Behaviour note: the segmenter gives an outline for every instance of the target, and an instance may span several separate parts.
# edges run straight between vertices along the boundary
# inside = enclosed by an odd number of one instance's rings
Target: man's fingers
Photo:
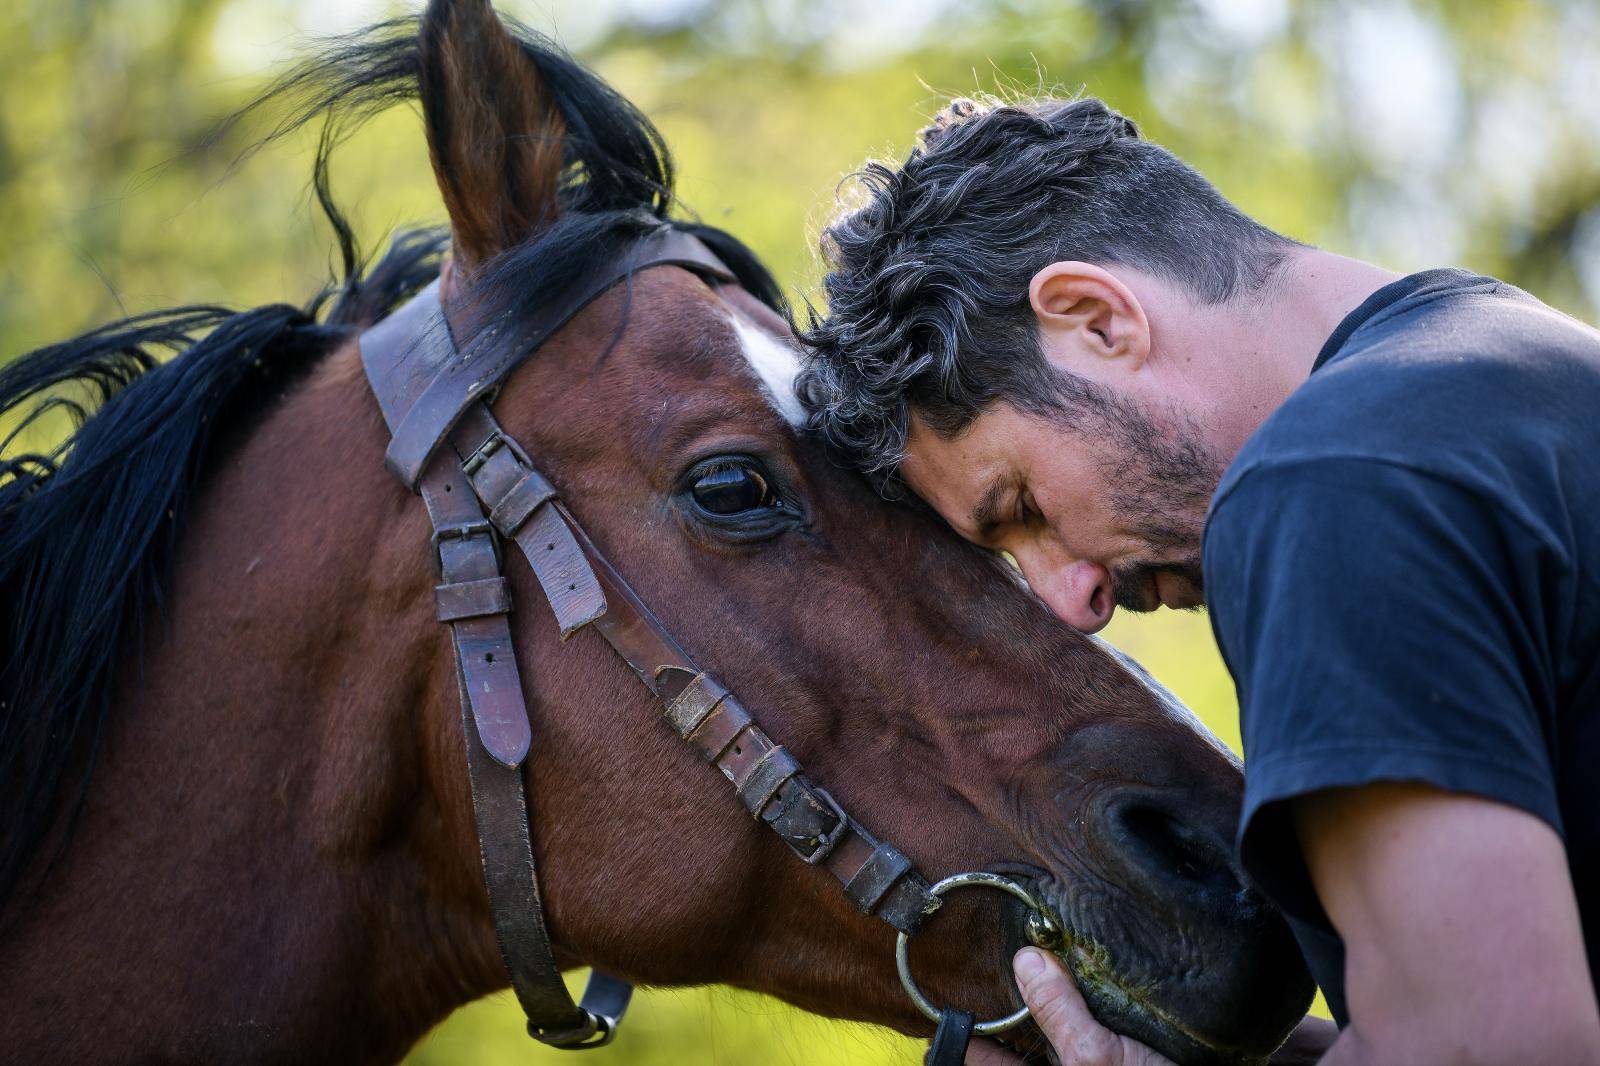
[[[1069,973],[1051,956],[1034,948],[1025,948],[1016,955],[1013,963],[1016,980],[1035,1021],[1056,1052],[1061,1066],[1176,1066],[1169,1060],[1134,1040],[1116,1034],[1095,1019]]]
[[[1030,948],[1019,952],[1013,963],[1017,983],[1039,1028],[1058,1052],[1062,1066],[1105,1066],[1111,1060],[1097,1057],[1077,1046],[1096,1033],[1109,1034],[1094,1021],[1074,983],[1061,966],[1041,952]],[[988,1040],[976,1039],[969,1045],[964,1066],[1019,1066],[1024,1059]]]
[[[1014,958],[1014,972],[1019,987],[1036,1023],[1059,1055],[1063,1066],[1112,1066],[1120,1060],[1116,1038],[1094,1018],[1069,974],[1054,958],[1035,948],[1024,948]]]
[[[1058,1046],[1085,1022],[1094,1022],[1080,993],[1064,968],[1054,959],[1038,949],[1027,948],[1019,951],[1014,960],[1014,972],[1020,990],[1036,1022],[1052,1043]]]

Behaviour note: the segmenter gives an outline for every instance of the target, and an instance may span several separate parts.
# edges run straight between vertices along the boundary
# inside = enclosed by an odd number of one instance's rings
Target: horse
[[[433,616],[437,577],[426,511],[383,467],[389,433],[362,368],[362,335],[429,288],[465,315],[468,351],[515,348],[549,296],[645,231],[691,235],[725,267],[720,282],[671,265],[629,272],[543,341],[494,395],[494,410],[591,540],[680,644],[719,676],[844,809],[930,874],[987,870],[1025,885],[1061,933],[1053,942],[1100,1018],[1186,1064],[1263,1062],[1305,1011],[1313,989],[1284,921],[1241,879],[1230,849],[1243,784],[1238,761],[1135,662],[1056,621],[1003,560],[961,541],[922,508],[887,502],[810,436],[792,385],[801,358],[779,286],[731,234],[679,217],[667,147],[645,116],[546,38],[500,19],[485,0],[433,0],[423,15],[341,40],[280,79],[252,108],[294,103],[278,132],[325,121],[313,182],[340,246],[340,275],[306,306],[186,307],[133,317],[17,358],[0,369],[0,414],[18,424],[0,450],[0,802],[0,1045],[19,1062],[393,1062],[455,1008],[507,985],[475,830],[454,652]],[[902,993],[887,928],[729,799],[592,626],[563,635],[531,570],[507,557],[511,638],[533,738],[519,772],[554,963],[660,987],[723,983],[772,994],[810,1011],[926,1035],[932,1024]],[[450,228],[403,234],[369,267],[328,190],[327,157],[350,123],[402,99],[418,105]],[[933,1002],[1000,1014],[1018,1005],[1007,961],[1029,935],[1028,907],[988,892],[942,909],[915,942],[916,978]],[[27,451],[21,433],[44,413],[63,409],[77,426],[57,448]],[[1007,1038],[1025,1054],[1043,1054],[1036,1029]]]

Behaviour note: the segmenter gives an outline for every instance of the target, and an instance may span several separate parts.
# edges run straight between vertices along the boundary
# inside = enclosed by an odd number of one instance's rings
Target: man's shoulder
[[[1213,506],[1220,506],[1246,477],[1265,469],[1362,462],[1398,467],[1493,495],[1513,489],[1535,469],[1559,462],[1561,453],[1592,455],[1600,445],[1600,368],[1600,332],[1552,309],[1512,286],[1499,284],[1440,295],[1376,316],[1357,330],[1253,433],[1226,472]]]

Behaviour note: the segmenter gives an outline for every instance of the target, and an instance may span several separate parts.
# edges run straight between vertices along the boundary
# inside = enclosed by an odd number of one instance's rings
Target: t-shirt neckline
[[[1473,276],[1469,272],[1454,268],[1437,268],[1408,275],[1377,289],[1339,323],[1322,347],[1312,367],[1313,373],[1330,360],[1345,344],[1354,332],[1384,309],[1437,282]]]

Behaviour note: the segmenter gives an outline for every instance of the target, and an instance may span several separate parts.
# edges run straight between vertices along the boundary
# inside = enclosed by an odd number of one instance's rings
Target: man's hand
[[[1096,1021],[1068,972],[1051,956],[1035,948],[1025,948],[1014,957],[1014,972],[1019,987],[1035,1021],[1058,1054],[1061,1066],[1175,1066],[1171,1061],[1132,1039],[1115,1034]],[[975,1041],[966,1057],[967,1066],[1007,1066],[1021,1062],[1019,1058],[989,1042]]]
[[[1054,957],[1031,947],[1019,952],[1014,962],[1015,979],[1034,1018],[1058,1055],[1062,1066],[1174,1066],[1169,1060],[1130,1038],[1113,1033],[1093,1017],[1071,977]],[[1276,1066],[1299,1066],[1316,1062],[1338,1034],[1332,1023],[1323,1019],[1307,1017],[1270,1061]],[[1016,1066],[1023,1060],[990,1041],[975,1040],[966,1058],[967,1066]]]
[[[1094,1019],[1071,977],[1055,958],[1030,947],[1019,952],[1014,962],[1015,979],[1034,1018],[1058,1054],[1062,1066],[1173,1066],[1169,1060],[1134,1040],[1114,1033]],[[1332,1022],[1308,1016],[1271,1059],[1273,1066],[1306,1066],[1319,1060],[1338,1034]],[[1016,1066],[1024,1060],[990,1041],[974,1040],[966,1059],[967,1066]]]
[[[1296,824],[1318,894],[1347,946],[1347,994],[1353,1024],[1333,1043],[1324,1063],[1600,1063],[1600,1019],[1563,844],[1548,824],[1509,806],[1417,785],[1387,784],[1317,794],[1295,801]],[[1112,1033],[1093,1018],[1070,977],[1056,961],[1033,948],[1017,954],[1016,977],[1024,998],[1065,1066],[1169,1066],[1168,1061],[1135,1041]],[[1332,1033],[1305,1025],[1273,1061],[1311,1062]],[[1020,1061],[993,1045],[974,1044],[967,1061],[974,1066],[1006,1066]]]

